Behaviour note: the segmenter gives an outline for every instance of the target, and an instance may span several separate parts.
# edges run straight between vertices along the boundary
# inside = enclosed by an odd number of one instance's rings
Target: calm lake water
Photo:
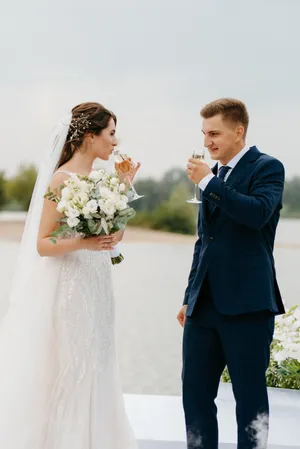
[[[121,245],[126,261],[113,269],[117,307],[117,330],[121,371],[125,393],[133,393],[175,395],[180,395],[181,355],[181,345],[182,331],[176,320],[176,316],[182,301],[191,262],[193,246],[185,244],[156,244],[152,243],[129,243]],[[299,280],[300,266],[300,220],[282,220],[278,228],[277,239],[278,247],[275,252],[278,280],[286,305],[290,306],[300,302],[300,284]],[[0,240],[1,259],[0,282],[1,286],[0,305],[0,317],[5,313],[13,269],[18,249],[18,243]]]

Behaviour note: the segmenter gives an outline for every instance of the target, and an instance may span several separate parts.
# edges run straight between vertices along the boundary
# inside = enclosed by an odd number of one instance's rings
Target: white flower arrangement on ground
[[[268,386],[281,388],[300,389],[300,309],[299,305],[296,305],[291,308],[283,315],[276,317],[275,328],[273,341],[271,347],[271,353],[269,366],[266,374]],[[225,382],[230,382],[230,376],[226,367],[221,379]]]
[[[296,305],[291,308],[283,315],[276,318],[274,337],[271,348],[271,359],[267,374],[267,381],[276,387],[287,388],[300,389],[300,309],[299,305]]]
[[[297,305],[295,305],[285,314],[278,317],[276,321],[275,328],[274,338],[273,355],[276,362],[280,363],[288,359],[296,359],[300,364],[300,307]]]
[[[128,198],[125,184],[121,182],[117,173],[109,174],[103,169],[96,169],[91,172],[89,176],[85,176],[78,174],[74,174],[67,179],[61,187],[61,192],[52,193],[50,187],[44,197],[57,203],[57,209],[63,216],[60,222],[59,228],[51,234],[51,241],[56,244],[56,238],[65,238],[71,235],[81,235],[83,238],[87,236],[110,234],[125,228],[127,221],[135,216],[135,210],[128,206]],[[123,257],[116,248],[111,254],[111,259],[113,264],[120,263],[123,259]]]

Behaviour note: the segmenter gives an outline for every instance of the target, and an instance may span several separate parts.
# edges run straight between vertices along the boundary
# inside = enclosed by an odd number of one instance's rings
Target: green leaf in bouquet
[[[88,224],[86,220],[83,220],[78,224],[77,229],[78,232],[87,236],[93,235],[88,226]]]
[[[100,221],[97,221],[97,226],[95,232],[96,235],[100,235],[103,229],[103,228]]]
[[[136,214],[135,210],[133,208],[129,207],[126,207],[128,208],[122,210],[118,212],[118,216],[121,217],[126,216],[127,218],[128,219],[133,218]]]
[[[94,218],[101,219],[102,218],[100,214],[98,213],[91,213],[91,214]]]
[[[89,229],[92,234],[96,233],[97,227],[97,222],[95,220],[91,219],[89,219],[88,221],[87,219],[87,224]]]
[[[113,221],[113,225],[120,230],[124,230],[128,221],[129,220],[135,216],[135,210],[132,208],[127,208],[122,211],[120,211]]]
[[[126,227],[126,223],[124,222],[120,222],[116,224],[117,230],[124,230]]]
[[[107,234],[108,236],[109,232],[108,225],[105,219],[106,218],[101,218],[101,223],[100,221],[101,227],[104,231],[106,235]]]
[[[99,199],[100,197],[100,192],[98,188],[96,188],[92,190],[90,194],[91,195],[91,199]]]
[[[44,194],[44,198],[49,200],[50,201],[58,203],[60,200],[58,193],[56,188],[56,193],[52,192],[49,186],[45,195]]]
[[[71,228],[66,224],[59,227],[59,228],[51,233],[50,236],[55,237],[56,237],[64,233],[68,232],[73,229]]]
[[[297,304],[296,304],[290,308],[285,314],[284,316],[288,316],[293,315],[294,311],[300,306]]]

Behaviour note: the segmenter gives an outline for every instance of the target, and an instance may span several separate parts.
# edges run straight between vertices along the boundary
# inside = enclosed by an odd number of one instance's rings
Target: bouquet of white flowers
[[[50,186],[44,197],[57,203],[57,209],[63,216],[60,221],[60,225],[58,229],[51,234],[51,239],[54,244],[57,237],[64,238],[74,235],[79,235],[83,237],[95,235],[111,234],[126,227],[127,221],[135,216],[134,208],[128,207],[128,198],[125,184],[121,182],[117,173],[109,174],[103,169],[91,171],[90,176],[85,176],[78,174],[74,174],[64,182],[61,188],[61,193],[51,191]],[[124,258],[115,247],[111,254],[111,259],[113,264],[120,263]]]

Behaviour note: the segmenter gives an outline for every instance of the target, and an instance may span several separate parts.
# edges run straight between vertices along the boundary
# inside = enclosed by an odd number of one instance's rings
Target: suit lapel
[[[247,152],[239,161],[230,174],[226,182],[226,185],[230,187],[234,187],[238,182],[248,168],[248,164],[250,164],[257,160],[260,154],[259,150],[254,146],[247,151]]]
[[[238,182],[242,177],[244,173],[247,169],[248,165],[256,161],[260,154],[259,150],[253,145],[247,152],[239,161],[233,169],[230,174],[226,182],[227,186],[232,188],[237,185]],[[212,203],[210,203],[207,199],[204,203],[209,203],[211,204],[205,204],[205,210],[204,214],[207,221],[211,220],[213,215],[219,210],[215,205],[211,206]],[[213,167],[212,172],[217,175],[218,164]]]

